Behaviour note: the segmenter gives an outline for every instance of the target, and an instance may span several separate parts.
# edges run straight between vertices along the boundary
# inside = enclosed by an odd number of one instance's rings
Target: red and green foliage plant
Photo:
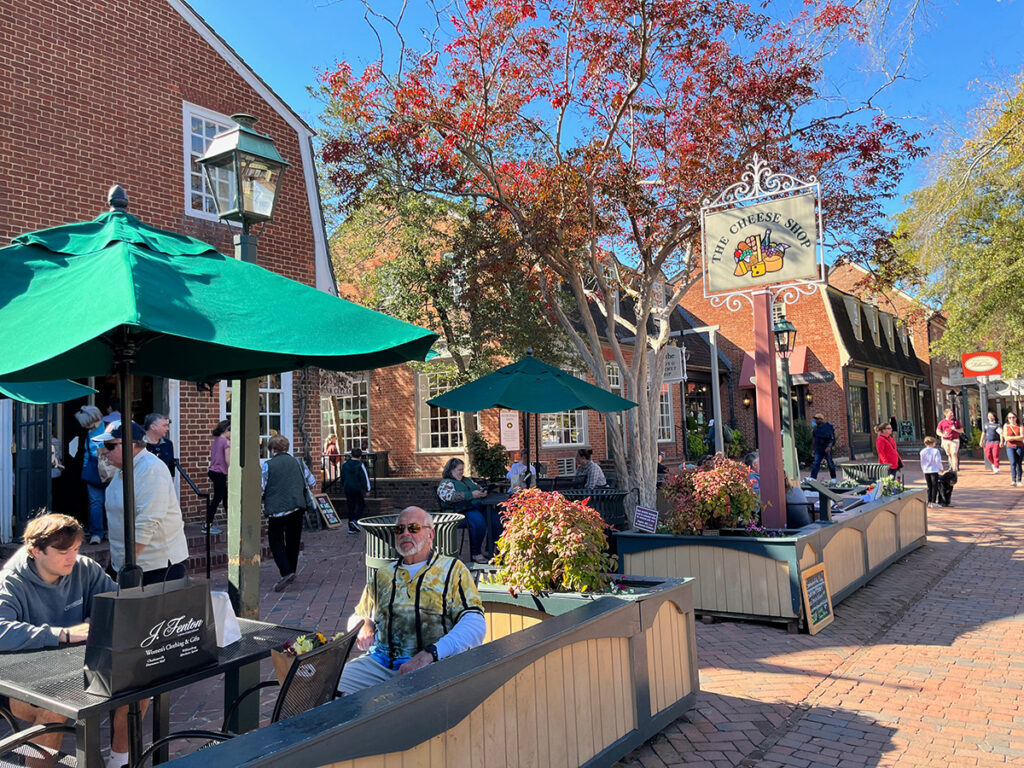
[[[504,533],[497,545],[497,581],[508,586],[511,593],[526,592],[534,593],[559,591],[582,592],[600,592],[609,586],[608,573],[615,569],[616,558],[606,553],[607,543],[606,525],[599,512],[586,504],[586,500],[569,500],[556,492],[545,492],[538,489],[525,489],[514,494],[503,506]]]
[[[325,75],[339,129],[324,138],[322,160],[343,207],[359,208],[383,174],[408,191],[470,200],[489,216],[495,229],[516,236],[520,245],[517,269],[542,295],[538,313],[561,327],[599,385],[608,386],[604,350],[609,347],[626,393],[639,404],[634,417],[608,429],[612,454],[623,485],[640,488],[640,502],[651,507],[655,498],[658,412],[672,312],[701,275],[700,204],[739,179],[756,154],[775,171],[820,181],[827,244],[833,256],[868,259],[888,237],[881,203],[895,192],[907,162],[921,155],[920,139],[877,106],[877,93],[891,78],[883,73],[866,87],[867,101],[836,92],[824,69],[831,55],[865,41],[867,5],[851,0],[805,0],[794,17],[774,17],[771,11],[792,6],[734,0],[470,0],[437,10],[436,25],[421,27],[425,50],[411,51],[400,18],[387,19],[374,2],[363,0],[383,47],[397,40],[393,61],[380,60],[357,72],[346,62]],[[628,347],[655,353],[629,355]]]
[[[695,534],[706,530],[745,527],[758,520],[759,499],[751,485],[748,469],[741,463],[721,457],[716,457],[695,468],[684,469],[670,473],[662,486],[671,508],[662,521],[667,531],[675,535]]]

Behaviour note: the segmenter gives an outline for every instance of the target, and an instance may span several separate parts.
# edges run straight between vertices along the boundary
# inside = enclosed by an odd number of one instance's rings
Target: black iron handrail
[[[210,493],[201,491],[182,466],[179,459],[175,458],[174,463],[181,476],[192,489],[200,499],[206,500],[208,503]],[[206,574],[207,579],[211,579],[211,539],[210,526],[208,523],[205,527]],[[203,509],[204,519],[206,519],[206,511]]]

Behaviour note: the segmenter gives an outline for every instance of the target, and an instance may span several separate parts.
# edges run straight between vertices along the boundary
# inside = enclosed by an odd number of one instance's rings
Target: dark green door
[[[15,402],[14,412],[15,450],[14,465],[15,479],[14,536],[18,540],[28,520],[49,508],[51,499],[51,405],[33,405]]]

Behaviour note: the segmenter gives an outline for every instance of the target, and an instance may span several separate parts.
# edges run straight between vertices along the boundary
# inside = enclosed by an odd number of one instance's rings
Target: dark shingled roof
[[[841,340],[852,358],[852,362],[862,365],[887,369],[913,376],[924,377],[911,340],[907,338],[909,355],[904,355],[900,339],[896,338],[893,352],[889,349],[883,329],[879,329],[880,346],[875,345],[863,307],[859,315],[862,342],[857,340],[845,303],[845,296],[852,296],[829,286],[827,292]]]

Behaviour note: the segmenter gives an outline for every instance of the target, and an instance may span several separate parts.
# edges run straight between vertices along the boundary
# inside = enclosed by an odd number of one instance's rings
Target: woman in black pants
[[[208,472],[208,476],[211,482],[212,491],[208,499],[205,524],[203,529],[204,533],[209,529],[211,533],[216,534],[221,533],[220,529],[211,527],[218,507],[223,504],[226,518],[228,490],[227,482],[230,459],[230,420],[223,420],[211,431],[214,438],[210,448],[210,460]]]

